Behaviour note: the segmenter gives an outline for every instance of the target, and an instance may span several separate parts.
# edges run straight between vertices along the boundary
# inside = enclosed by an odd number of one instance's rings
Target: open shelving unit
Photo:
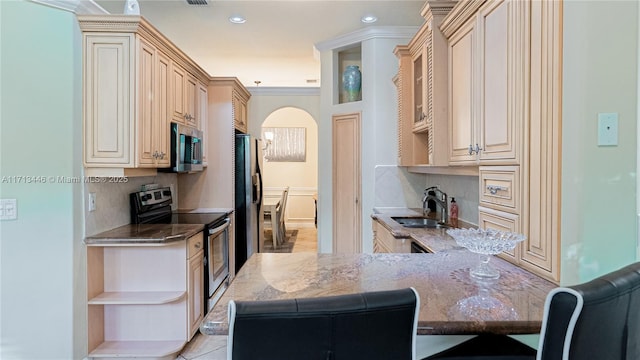
[[[161,246],[130,245],[116,246],[105,246],[91,245],[87,246],[88,300],[88,342],[89,358],[141,357],[154,358],[169,358],[179,352],[188,341],[187,310],[188,302],[187,279],[187,242],[176,242]]]

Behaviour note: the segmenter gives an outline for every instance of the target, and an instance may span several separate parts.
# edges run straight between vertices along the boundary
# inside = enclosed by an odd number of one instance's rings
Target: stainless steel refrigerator
[[[247,134],[237,133],[235,139],[235,216],[236,221],[235,232],[235,267],[236,273],[252,254],[259,252],[264,240],[262,217],[262,181],[261,177],[262,157],[261,141]]]

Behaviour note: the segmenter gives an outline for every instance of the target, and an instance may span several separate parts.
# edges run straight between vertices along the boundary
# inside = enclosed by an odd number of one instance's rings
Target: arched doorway
[[[276,129],[280,133],[304,132],[304,156],[303,160],[299,158],[294,160],[273,158],[264,158],[262,166],[262,177],[264,198],[276,198],[282,195],[284,189],[288,188],[288,197],[284,213],[286,232],[285,246],[279,251],[308,251],[317,252],[317,233],[315,229],[316,209],[318,154],[318,128],[315,120],[307,111],[294,107],[282,107],[269,114],[262,123],[261,129]],[[287,148],[286,137],[277,137],[273,139],[273,145],[266,145],[265,137],[262,132],[260,136],[263,140],[263,145]],[[265,242],[267,249],[271,241],[272,231],[266,229]],[[296,136],[297,141],[301,138]],[[289,132],[283,130],[288,128]],[[265,154],[270,153],[265,150]]]

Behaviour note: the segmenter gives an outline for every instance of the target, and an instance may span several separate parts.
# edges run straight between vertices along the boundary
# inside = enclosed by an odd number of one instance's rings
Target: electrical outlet
[[[88,204],[88,211],[91,212],[96,210],[96,193],[89,193]]]
[[[0,199],[0,220],[17,220],[17,199]]]

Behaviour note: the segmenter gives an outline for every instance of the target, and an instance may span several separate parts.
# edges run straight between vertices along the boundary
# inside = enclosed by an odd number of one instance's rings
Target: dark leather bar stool
[[[298,299],[266,301],[230,301],[229,308],[228,360],[349,360],[365,359],[382,360],[413,360],[416,356],[416,348],[415,344],[419,304],[419,296],[413,287],[398,290],[371,292],[338,296]]]
[[[487,359],[506,360],[536,359],[541,360],[640,360],[640,261],[583,284],[553,289],[547,296],[538,353],[533,349],[506,336],[481,335],[425,359],[462,360],[483,360]]]

